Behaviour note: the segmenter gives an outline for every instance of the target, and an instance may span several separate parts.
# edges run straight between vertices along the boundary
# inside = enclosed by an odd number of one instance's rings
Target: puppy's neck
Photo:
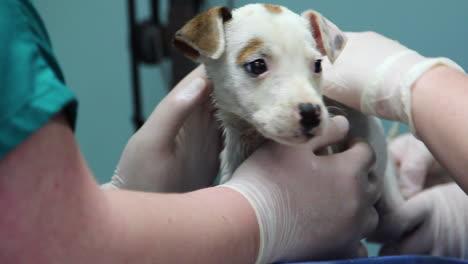
[[[245,160],[266,141],[266,138],[261,135],[253,126],[238,116],[234,114],[220,109],[217,113],[217,116],[222,123],[224,130],[224,141],[225,147],[222,154],[222,175],[229,178],[237,167]]]
[[[266,140],[255,128],[255,127],[244,120],[235,114],[231,113],[222,110],[218,110],[217,116],[222,123],[226,132],[230,132],[233,136],[235,135],[238,139],[240,144],[241,144],[247,148],[246,150],[251,150],[249,154],[255,150],[258,146]]]

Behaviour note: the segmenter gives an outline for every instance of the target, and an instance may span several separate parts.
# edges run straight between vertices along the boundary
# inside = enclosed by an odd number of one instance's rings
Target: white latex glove
[[[212,84],[207,78],[204,68],[200,66],[186,77],[162,100],[142,127],[132,137],[125,148],[111,181],[103,185],[102,189],[128,189],[155,192],[184,192],[210,186],[213,182],[219,170],[219,155],[222,145],[219,125],[213,115],[214,110],[209,97],[212,90]]]
[[[449,172],[441,166],[423,143],[411,134],[407,133],[399,136],[389,142],[389,155],[395,163],[396,170],[396,174],[401,192],[406,200],[407,199],[425,189],[436,185],[451,182],[453,181]]]
[[[461,258],[468,258],[468,197],[460,187],[454,183],[440,185],[423,191],[407,201],[399,208],[392,213],[384,217],[379,225],[384,229],[379,230],[379,236],[377,239],[384,243],[383,249],[382,247],[380,254],[385,255],[412,254],[428,254],[436,256],[443,256]]]
[[[323,71],[324,94],[329,97],[361,111],[378,117],[407,123],[414,133],[414,128],[411,111],[411,88],[414,82],[424,73],[437,65],[446,65],[463,71],[457,64],[446,58],[426,58],[395,41],[373,32],[352,33],[346,33],[348,40],[346,46],[334,64],[330,65],[329,60],[324,60]]]
[[[257,263],[271,263],[279,261],[317,260],[321,259],[359,257],[367,256],[367,252],[360,240],[374,230],[378,221],[378,214],[373,206],[379,197],[381,189],[373,178],[369,179],[368,174],[375,160],[375,156],[369,145],[361,141],[355,141],[345,152],[324,156],[318,156],[312,152],[310,145],[288,146],[270,142],[266,143],[242,164],[234,173],[232,179],[223,185],[238,191],[248,200],[254,209],[259,223],[260,237],[260,245]],[[349,124],[345,118],[340,116],[332,119],[327,133],[316,139],[314,151],[333,143],[342,140],[347,133]]]
[[[424,187],[427,176],[431,168],[436,162],[433,156],[424,144],[424,143],[417,139],[410,133],[401,135],[390,141],[389,146],[389,153],[395,162],[396,168],[396,172],[401,192],[405,199],[410,197],[421,191]]]

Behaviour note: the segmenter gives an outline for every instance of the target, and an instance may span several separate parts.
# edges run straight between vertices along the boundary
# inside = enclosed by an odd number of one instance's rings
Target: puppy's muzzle
[[[303,134],[308,137],[312,137],[313,135],[311,132],[312,129],[318,126],[319,126],[321,120],[320,115],[321,117],[321,109],[320,105],[316,104],[308,103],[301,103],[298,107],[301,118],[300,123],[302,127]]]

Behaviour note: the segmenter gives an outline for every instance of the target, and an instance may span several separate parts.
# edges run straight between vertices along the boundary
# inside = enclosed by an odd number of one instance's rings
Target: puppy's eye
[[[314,73],[320,73],[322,72],[322,68],[321,64],[322,60],[321,59],[317,59],[314,64]]]
[[[244,67],[247,72],[255,76],[256,76],[260,75],[268,70],[266,63],[263,59],[258,59],[254,61],[244,64]]]

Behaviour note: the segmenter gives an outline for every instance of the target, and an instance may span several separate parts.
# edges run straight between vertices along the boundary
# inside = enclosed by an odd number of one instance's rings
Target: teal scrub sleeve
[[[0,0],[0,159],[6,155],[36,131],[44,125],[56,114],[64,111],[73,130],[76,121],[77,101],[73,93],[65,84],[65,80],[52,50],[50,40],[41,19],[29,0]]]

